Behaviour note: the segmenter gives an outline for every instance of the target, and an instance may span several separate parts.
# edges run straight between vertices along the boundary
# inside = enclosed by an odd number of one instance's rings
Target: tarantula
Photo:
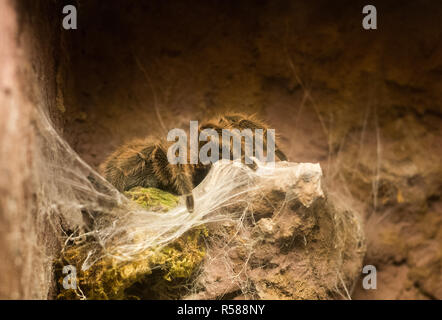
[[[108,181],[120,191],[125,191],[137,186],[158,188],[172,193],[186,196],[186,206],[189,213],[194,211],[194,201],[192,193],[193,187],[199,184],[207,174],[212,164],[170,164],[167,157],[167,151],[171,143],[160,139],[148,138],[134,140],[120,147],[108,157],[100,167],[100,171]],[[267,146],[266,135],[267,125],[263,122],[256,119],[255,117],[239,113],[225,115],[206,121],[199,125],[199,133],[205,129],[213,129],[221,135],[222,129],[237,129],[241,130],[248,129],[263,129],[263,144]],[[288,160],[285,155],[275,144],[275,154],[282,161]],[[258,169],[256,164],[252,159],[247,165],[253,170]],[[221,155],[224,147],[220,138],[219,145]],[[246,163],[246,157],[243,153],[241,160]]]
[[[214,129],[218,134],[219,138],[220,154],[221,154],[224,147],[223,142],[221,138],[223,129],[237,129],[242,130],[247,129],[251,129],[253,134],[255,133],[255,129],[263,129],[263,145],[267,147],[267,132],[268,126],[265,122],[258,120],[255,116],[251,115],[247,115],[242,113],[231,113],[226,115],[217,117],[213,119],[206,121],[199,125],[199,132],[205,129]],[[286,155],[280,150],[275,143],[275,155],[282,161],[287,161]],[[242,143],[242,160],[245,161],[244,148],[244,143]],[[249,167],[256,168],[256,164],[253,164]],[[258,139],[257,138],[254,134],[254,139]],[[232,158],[232,153],[229,157]]]

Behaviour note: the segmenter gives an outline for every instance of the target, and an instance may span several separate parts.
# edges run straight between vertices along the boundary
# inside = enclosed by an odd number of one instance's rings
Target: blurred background
[[[442,4],[437,1],[333,1],[213,1],[101,1],[97,0],[47,1],[15,1],[1,0],[0,5],[1,28],[0,65],[14,67],[14,83],[4,68],[1,76],[0,117],[6,126],[13,111],[5,107],[9,104],[20,111],[17,129],[8,133],[4,127],[0,131],[0,146],[10,143],[10,148],[3,147],[0,162],[2,172],[0,210],[0,244],[4,257],[0,263],[0,297],[43,298],[50,297],[52,276],[47,273],[30,289],[23,279],[33,278],[31,270],[42,269],[38,255],[41,250],[50,255],[49,240],[38,221],[38,212],[32,211],[32,189],[26,182],[32,174],[12,165],[32,161],[25,154],[32,145],[32,132],[27,132],[35,105],[43,106],[48,111],[61,134],[86,162],[96,168],[113,149],[132,138],[153,135],[163,136],[172,128],[188,128],[189,122],[229,111],[253,113],[267,121],[280,137],[280,146],[293,162],[320,162],[327,191],[338,194],[363,216],[368,250],[364,264],[373,264],[378,270],[377,290],[355,287],[352,299],[442,299],[442,182],[441,149],[442,125]],[[65,30],[61,28],[62,9],[65,4],[75,5],[78,11],[78,30]],[[377,7],[377,30],[364,30],[362,9],[367,3]],[[11,240],[34,234],[38,249],[11,249]],[[16,200],[17,215],[13,215],[6,198]]]

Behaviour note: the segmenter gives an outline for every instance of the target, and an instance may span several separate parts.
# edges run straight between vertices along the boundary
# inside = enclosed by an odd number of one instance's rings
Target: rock
[[[238,202],[223,209],[231,214],[245,211],[243,222],[208,226],[209,233],[207,257],[202,266],[203,272],[197,280],[197,286],[200,290],[185,297],[191,299],[247,298],[262,299],[319,299],[348,298],[352,287],[360,275],[365,249],[365,243],[361,223],[357,214],[340,208],[322,191],[321,184],[322,171],[318,165],[300,163],[280,163],[274,168],[261,164],[254,181],[262,187],[239,196],[249,201]]]
[[[115,255],[104,256],[84,269],[84,261],[90,258],[90,253],[97,249],[92,238],[78,245],[73,243],[64,251],[62,263],[58,265],[58,279],[62,282],[61,266],[68,264],[77,266],[80,290],[60,290],[59,298],[118,299],[138,298],[145,299],[174,299],[179,298],[212,299],[241,297],[259,299],[316,299],[347,298],[356,278],[358,278],[365,250],[364,239],[358,217],[354,212],[339,209],[324,193],[321,187],[321,169],[318,165],[281,162],[274,167],[260,162],[258,171],[254,172],[241,164],[220,160],[212,168],[208,175],[194,191],[196,206],[195,212],[189,215],[175,196],[154,188],[135,188],[125,193],[135,202],[147,209],[162,212],[172,209],[171,216],[182,215],[181,223],[188,228],[183,235],[162,247],[153,247],[137,253],[131,260],[119,262]],[[125,248],[150,239],[147,233],[138,234],[130,230],[124,231],[134,235],[116,249],[122,255]],[[206,221],[206,225],[194,227],[186,222],[188,218]],[[168,225],[168,215],[158,216],[162,225]],[[129,228],[135,228],[135,224],[128,224]]]

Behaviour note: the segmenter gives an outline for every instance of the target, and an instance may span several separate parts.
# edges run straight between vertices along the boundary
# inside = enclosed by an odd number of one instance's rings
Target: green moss
[[[171,194],[167,192],[155,188],[151,188],[135,187],[130,190],[123,193],[130,199],[141,205],[145,208],[150,209],[156,211],[167,211],[173,208],[177,205],[179,201],[179,197]]]
[[[88,242],[80,246],[73,245],[65,249],[61,259],[55,266],[59,292],[58,299],[79,299],[82,292],[87,299],[177,299],[185,293],[186,285],[196,273],[205,255],[205,249],[202,238],[208,235],[204,227],[191,230],[175,241],[164,247],[155,249],[150,249],[140,254],[137,260],[123,263],[112,257],[104,258],[85,271],[81,271],[81,266],[88,253],[93,247],[93,242]],[[155,211],[166,211],[178,205],[179,198],[166,192],[157,189],[136,187],[125,193],[129,198],[148,209],[155,209]],[[65,290],[62,285],[63,279],[66,275],[62,274],[63,265],[76,265],[78,290]]]

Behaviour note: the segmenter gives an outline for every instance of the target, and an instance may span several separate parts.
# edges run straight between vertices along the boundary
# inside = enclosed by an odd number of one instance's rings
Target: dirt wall
[[[433,1],[374,1],[378,11],[378,31],[365,31],[361,27],[363,1],[341,1],[333,6],[326,1],[137,1],[72,1],[78,8],[78,30],[62,30],[61,25],[63,1],[16,1],[1,0],[0,39],[0,189],[0,255],[6,263],[0,263],[0,296],[8,298],[45,298],[51,293],[49,259],[56,250],[55,236],[34,205],[32,187],[33,110],[38,105],[48,110],[58,129],[75,150],[92,166],[97,167],[108,153],[123,142],[135,137],[162,135],[170,128],[187,128],[189,121],[228,110],[253,112],[269,122],[281,136],[282,147],[293,162],[319,162],[324,170],[327,188],[364,215],[368,242],[366,262],[378,268],[378,289],[371,291],[356,287],[353,298],[395,299],[418,298],[441,298],[442,250],[441,158],[442,68],[442,36],[439,18],[442,13],[442,6]]]

